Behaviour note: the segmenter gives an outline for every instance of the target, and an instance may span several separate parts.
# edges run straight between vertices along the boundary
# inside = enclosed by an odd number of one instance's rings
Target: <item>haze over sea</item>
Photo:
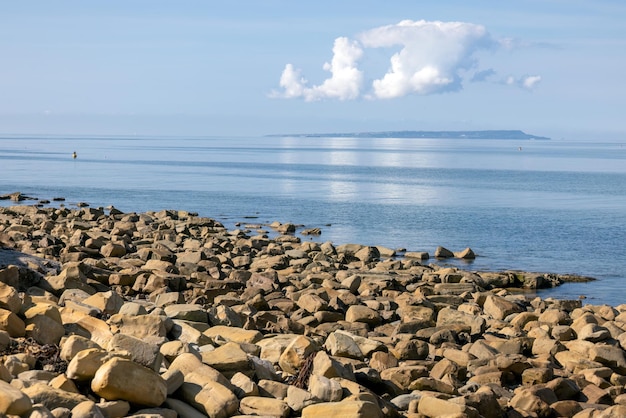
[[[626,302],[626,146],[592,137],[587,141],[462,140],[450,139],[244,137],[213,137],[205,138],[0,136],[0,195],[17,191],[41,199],[65,197],[67,207],[82,201],[93,207],[113,205],[124,212],[169,209],[186,210],[217,219],[232,229],[236,222],[252,223],[289,222],[322,229],[322,235],[313,239],[338,243],[357,243],[432,252],[440,245],[456,252],[470,246],[479,256],[473,263],[450,262],[469,270],[499,270],[508,269],[588,275],[599,279],[592,283],[568,284],[544,292],[540,295],[574,299],[584,294],[587,303],[619,305]],[[79,158],[71,159],[75,150]]]

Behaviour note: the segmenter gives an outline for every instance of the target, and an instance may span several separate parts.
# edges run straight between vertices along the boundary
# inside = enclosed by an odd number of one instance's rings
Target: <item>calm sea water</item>
[[[545,292],[543,296],[576,298],[584,294],[588,303],[617,305],[626,302],[626,145],[594,139],[587,142],[551,141],[315,138],[222,138],[0,137],[0,195],[17,191],[40,198],[65,197],[67,206],[83,200],[96,207],[112,205],[124,211],[183,209],[215,218],[232,227],[235,222],[265,223],[275,220],[322,228],[322,236],[314,239],[338,244],[351,242],[432,253],[439,244],[455,251],[470,246],[480,257],[462,267],[474,270],[514,269],[590,275],[599,280],[588,284],[570,284]]]

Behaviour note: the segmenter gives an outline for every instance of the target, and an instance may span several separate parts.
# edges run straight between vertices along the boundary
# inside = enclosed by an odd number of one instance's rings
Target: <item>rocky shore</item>
[[[293,224],[264,225],[242,225],[242,229],[229,230],[215,220],[180,211],[130,213],[85,207],[77,209],[16,206],[0,208],[0,416],[39,417],[312,417],[626,417],[626,306],[583,306],[581,301],[532,298],[519,290],[553,286],[576,277],[522,272],[476,272],[438,265],[438,257],[473,257],[470,249],[454,254],[441,247],[431,254],[352,244],[336,245],[300,239]]]

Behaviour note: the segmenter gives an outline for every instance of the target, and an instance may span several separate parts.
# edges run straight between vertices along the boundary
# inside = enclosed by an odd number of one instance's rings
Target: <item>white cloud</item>
[[[519,87],[528,90],[532,90],[542,81],[542,77],[538,75],[534,75],[524,76],[520,78],[517,78],[511,75],[502,82],[507,85]]]
[[[362,71],[357,68],[356,63],[362,57],[363,52],[357,42],[344,37],[335,39],[333,50],[333,57],[330,63],[325,63],[323,69],[331,73],[331,77],[326,79],[322,84],[307,88],[308,81],[300,76],[300,71],[295,69],[292,64],[287,64],[281,76],[280,85],[284,90],[280,93],[273,92],[272,96],[288,98],[301,97],[308,101],[312,101],[330,98],[345,100],[355,99],[359,96],[363,77]]]
[[[374,48],[401,46],[400,51],[391,56],[391,66],[382,78],[374,80],[373,85],[374,95],[379,98],[391,98],[404,96],[408,94],[431,94],[462,89],[461,70],[468,69],[475,65],[474,53],[479,50],[490,48],[494,44],[485,28],[481,25],[459,22],[434,22],[405,20],[395,25],[384,26],[362,33],[359,37],[364,46]]]
[[[515,43],[508,39],[497,41],[492,38],[484,26],[465,22],[418,21],[404,20],[396,24],[378,27],[361,33],[353,40],[346,37],[337,38],[334,43],[332,60],[322,67],[332,75],[320,84],[312,86],[291,63],[286,65],[280,79],[281,91],[271,93],[270,97],[293,98],[302,98],[307,101],[327,99],[351,100],[361,97],[377,99],[392,99],[412,94],[425,95],[462,90],[464,81],[486,81],[496,73],[494,69],[479,71],[477,53],[482,50],[509,48]],[[371,84],[363,91],[364,72],[358,67],[359,60],[372,48],[386,48],[397,50],[390,55],[388,68],[386,74],[370,74]],[[518,79],[512,77],[503,82],[530,90],[540,82],[541,76],[528,76]]]
[[[522,79],[522,86],[527,89],[533,89],[537,84],[541,82],[542,78],[541,76],[537,75],[533,75],[531,76],[527,76]]]
[[[304,90],[304,86],[307,82],[300,74],[300,70],[295,69],[292,64],[287,64],[281,76],[280,81],[280,85],[284,90],[282,96],[286,98],[294,98],[302,96]]]

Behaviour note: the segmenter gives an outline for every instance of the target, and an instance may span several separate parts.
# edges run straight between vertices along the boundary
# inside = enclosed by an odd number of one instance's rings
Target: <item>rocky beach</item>
[[[184,211],[123,213],[115,208],[19,206],[0,207],[0,413],[10,417],[260,417],[487,417],[626,417],[626,306],[584,305],[581,300],[541,299],[532,290],[589,278],[538,272],[463,270],[445,265],[447,257],[474,258],[472,249],[453,252],[439,246],[432,254],[380,247],[312,241],[307,235],[321,232],[287,223],[243,224],[231,231],[215,220]]]

